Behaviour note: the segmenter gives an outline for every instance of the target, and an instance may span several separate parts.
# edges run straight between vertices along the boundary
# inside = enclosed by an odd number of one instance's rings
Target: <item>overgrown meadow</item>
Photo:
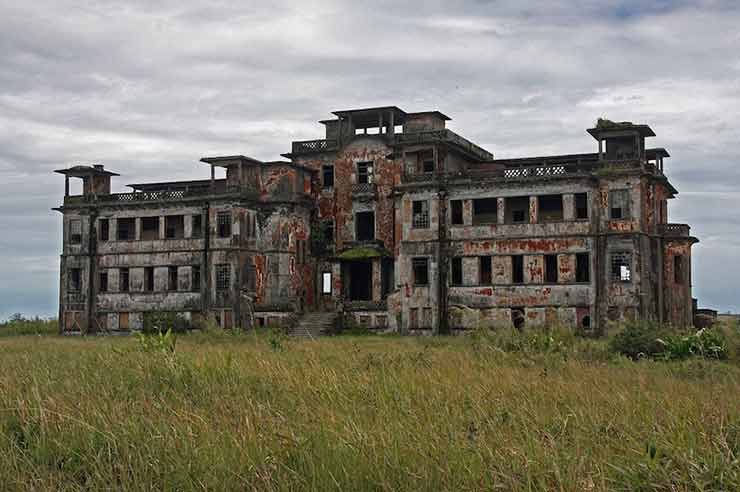
[[[714,490],[740,490],[740,367],[737,357],[737,327],[722,328],[723,352],[711,351],[717,340],[686,341],[688,356],[666,354],[670,341],[659,341],[662,351],[624,356],[620,348],[636,339],[587,340],[562,331],[524,333],[479,333],[463,337],[335,336],[313,341],[290,339],[275,332],[235,334],[220,332],[119,337],[66,337],[14,334],[0,329],[0,490],[499,490]]]

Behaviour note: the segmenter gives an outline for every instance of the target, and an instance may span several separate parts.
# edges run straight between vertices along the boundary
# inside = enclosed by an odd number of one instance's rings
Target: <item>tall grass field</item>
[[[740,366],[732,353],[722,361],[700,356],[674,360],[620,356],[606,342],[543,334],[422,338],[371,336],[341,336],[310,340],[294,340],[275,334],[200,333],[177,336],[77,337],[4,334],[0,330],[0,490],[350,490],[685,491],[740,491]]]

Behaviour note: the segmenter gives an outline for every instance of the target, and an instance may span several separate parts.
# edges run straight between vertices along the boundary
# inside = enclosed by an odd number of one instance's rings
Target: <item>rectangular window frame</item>
[[[335,188],[334,187],[335,176],[334,171],[334,165],[322,165],[322,187],[327,190]]]
[[[479,256],[479,285],[491,285],[493,282],[493,256]]]
[[[123,268],[119,268],[119,292],[130,292],[130,270],[127,266]]]
[[[222,292],[230,290],[231,276],[231,264],[215,264],[216,284],[216,291]]]
[[[559,279],[558,272],[558,255],[554,254],[548,254],[544,256],[544,283],[557,284]]]
[[[374,175],[374,161],[360,161],[356,163],[357,169],[357,184],[372,184]]]
[[[498,224],[498,199],[491,197],[472,199],[472,225],[479,225]]]
[[[412,267],[413,281],[415,286],[429,286],[429,257],[412,257]]]
[[[464,225],[464,207],[463,200],[451,200],[450,203],[451,218],[450,216],[451,225],[456,226],[460,225]]]
[[[98,223],[99,225],[99,240],[103,242],[109,241],[110,235],[110,223],[109,219],[105,218],[101,218]]]
[[[629,220],[632,218],[631,213],[631,195],[629,189],[614,189],[609,191],[609,216],[610,220]]]
[[[323,271],[321,277],[322,287],[321,287],[323,295],[332,295],[332,272],[328,271]]]
[[[632,252],[626,251],[616,251],[611,253],[610,259],[611,273],[610,277],[612,282],[625,283],[632,283],[633,273]]]
[[[576,253],[576,277],[575,279],[576,283],[590,283],[590,254],[586,252],[587,253]]]
[[[417,229],[430,229],[430,207],[429,200],[414,200],[412,203],[412,228]]]
[[[81,219],[73,219],[69,221],[69,229],[70,233],[69,242],[71,244],[82,244],[82,223]]]
[[[523,255],[511,255],[512,273],[512,284],[519,285],[524,284],[524,259]]]
[[[232,215],[230,211],[222,211],[216,213],[217,230],[217,234],[219,238],[230,238],[232,234]]]
[[[464,285],[463,266],[463,261],[462,257],[453,257],[450,261],[450,269],[451,273],[450,280],[450,285],[455,286],[460,286]]]
[[[168,266],[167,289],[170,292],[178,292],[178,266]]]
[[[574,193],[574,202],[575,220],[588,220],[590,216],[589,212],[588,199],[588,194],[584,192],[585,193]]]

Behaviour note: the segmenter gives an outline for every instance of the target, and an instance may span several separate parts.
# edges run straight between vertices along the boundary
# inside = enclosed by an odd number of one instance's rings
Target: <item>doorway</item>
[[[356,301],[372,300],[372,263],[363,261],[354,261],[347,264],[349,300]]]

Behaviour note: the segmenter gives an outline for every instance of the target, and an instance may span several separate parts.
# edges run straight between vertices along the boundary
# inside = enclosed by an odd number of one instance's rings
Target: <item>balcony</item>
[[[324,152],[333,151],[338,149],[338,143],[336,140],[318,139],[319,140],[296,141],[292,142],[292,153],[295,154],[317,153]]]
[[[690,237],[690,226],[686,224],[677,224],[674,223],[670,224],[662,224],[658,225],[658,230],[661,235],[665,237],[679,237],[686,238]]]
[[[520,165],[514,166],[508,165],[503,169],[498,168],[482,169],[469,168],[468,170],[453,172],[415,173],[403,173],[402,178],[402,183],[445,182],[464,179],[477,181],[483,179],[501,181],[513,181],[547,179],[566,177],[589,177],[595,168],[594,164],[589,162],[561,163],[555,162],[551,163],[545,162],[538,165]]]
[[[358,183],[352,185],[352,194],[353,198],[375,198],[377,191],[377,187],[375,183]]]

